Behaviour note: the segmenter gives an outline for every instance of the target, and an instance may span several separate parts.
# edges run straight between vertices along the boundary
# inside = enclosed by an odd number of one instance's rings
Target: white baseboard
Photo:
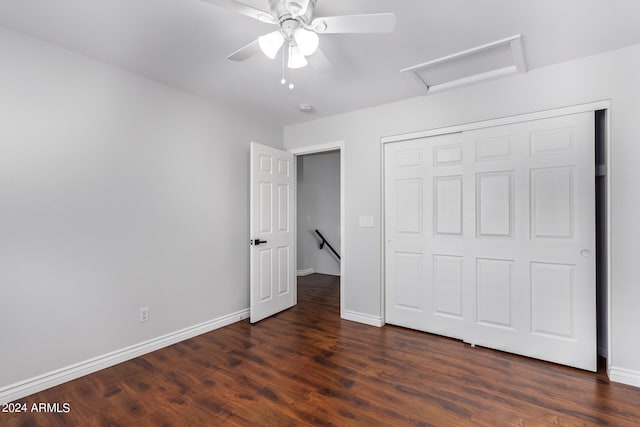
[[[30,395],[117,364],[140,356],[179,342],[228,325],[247,318],[249,314],[249,309],[245,309],[177,331],[78,363],[0,388],[0,404],[7,403]]]
[[[640,387],[640,371],[635,371],[627,369],[614,367],[608,367],[608,374],[610,381],[621,383],[637,387]]]
[[[297,276],[305,276],[310,275],[315,273],[315,270],[312,268],[305,268],[307,269],[297,270]]]
[[[340,273],[331,273],[315,271],[315,273],[323,275],[338,277],[340,277]]]
[[[344,310],[341,317],[346,320],[357,322],[377,327],[381,327],[385,324],[381,316],[374,316],[367,314],[346,310]]]

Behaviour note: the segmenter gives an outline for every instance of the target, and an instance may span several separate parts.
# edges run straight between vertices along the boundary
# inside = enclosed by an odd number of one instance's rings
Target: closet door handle
[[[267,241],[265,240],[255,239],[250,241],[250,244],[257,246],[263,243],[267,243]]]

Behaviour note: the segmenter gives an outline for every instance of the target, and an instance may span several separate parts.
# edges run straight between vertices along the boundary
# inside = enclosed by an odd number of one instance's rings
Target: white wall
[[[340,275],[340,263],[336,256],[326,247],[319,251],[320,239],[313,230],[318,229],[330,243],[339,254],[340,247],[340,151],[335,151],[303,155],[297,158],[297,270],[313,269],[317,273],[336,275]]]
[[[346,267],[342,281],[345,295],[344,308],[373,318],[382,316],[381,249],[381,160],[380,137],[462,124],[607,99],[611,99],[611,186],[612,293],[611,352],[609,361],[613,378],[640,386],[640,341],[637,337],[637,327],[640,323],[640,293],[636,255],[640,238],[640,196],[636,183],[640,181],[640,124],[640,45],[534,70],[526,74],[358,111],[285,128],[285,147],[292,148],[321,144],[337,140],[345,140],[345,255]],[[358,215],[374,215],[375,228],[359,228]]]
[[[247,308],[249,304],[248,189],[249,141],[282,147],[282,128],[222,107],[63,50],[4,30],[0,30],[0,363],[0,391],[14,383]],[[150,322],[138,323],[138,307],[150,307]]]

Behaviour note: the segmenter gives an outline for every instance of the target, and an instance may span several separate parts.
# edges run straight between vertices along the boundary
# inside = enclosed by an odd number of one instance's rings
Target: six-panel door
[[[250,279],[250,319],[252,323],[263,319],[292,306],[296,303],[295,298],[294,233],[292,220],[294,211],[293,178],[293,155],[284,151],[251,142],[250,237],[251,242],[250,257],[251,270]]]

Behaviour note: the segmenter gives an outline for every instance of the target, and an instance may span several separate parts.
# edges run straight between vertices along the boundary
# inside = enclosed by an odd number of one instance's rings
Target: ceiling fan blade
[[[315,53],[307,57],[307,59],[313,69],[318,71],[322,73],[328,72],[332,68],[332,64],[322,50],[318,48]]]
[[[276,22],[273,18],[270,12],[264,11],[244,4],[234,0],[201,0],[214,5],[220,7],[245,15],[265,23],[276,24]]]
[[[260,52],[260,48],[259,45],[258,40],[255,40],[250,43],[234,52],[228,56],[228,59],[236,61],[244,61],[250,57]]]
[[[396,18],[395,13],[380,13],[378,14],[350,15],[326,17],[318,17],[311,22],[311,26],[313,30],[319,33],[384,33],[393,32],[395,28]]]

